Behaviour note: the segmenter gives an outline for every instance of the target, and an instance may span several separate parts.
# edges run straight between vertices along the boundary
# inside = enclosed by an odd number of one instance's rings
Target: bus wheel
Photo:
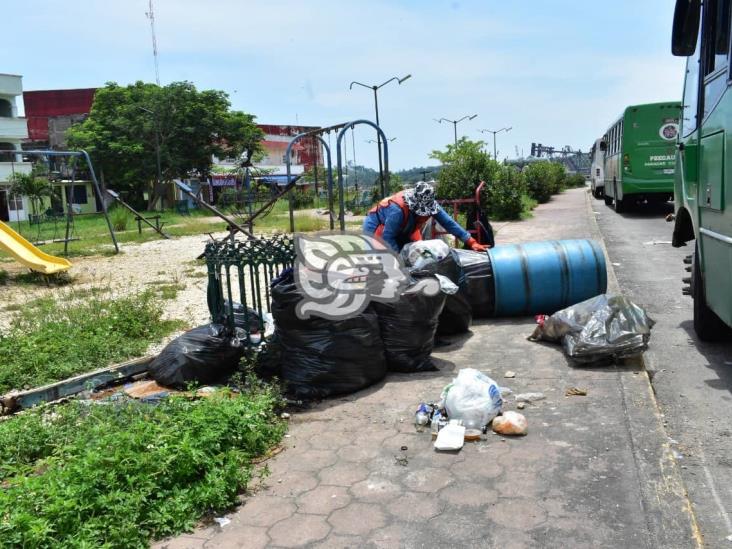
[[[701,274],[699,258],[698,245],[695,250],[693,261],[691,287],[691,291],[693,299],[693,318],[694,330],[701,341],[718,341],[724,339],[729,333],[729,329],[713,311],[707,306],[705,295],[703,278]]]
[[[604,191],[604,187],[603,189],[603,192],[602,197],[603,195],[605,205],[609,206],[612,205],[613,201],[613,198],[608,196]]]
[[[604,195],[603,188],[604,187],[595,187],[594,191],[593,192],[593,196],[597,199],[602,199]]]
[[[613,199],[614,206],[614,210],[618,213],[623,213],[626,209],[625,205],[624,200],[618,198],[618,192],[617,183],[615,182],[613,187],[614,193],[614,201]]]

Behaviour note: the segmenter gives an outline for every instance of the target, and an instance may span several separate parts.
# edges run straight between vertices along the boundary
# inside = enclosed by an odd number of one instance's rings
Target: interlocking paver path
[[[477,547],[693,547],[690,516],[644,370],[638,364],[611,368],[574,368],[567,364],[559,347],[525,341],[533,328],[532,318],[476,321],[471,333],[434,352],[439,372],[391,375],[383,382],[354,395],[328,400],[303,413],[293,413],[285,450],[267,463],[271,473],[257,492],[243,497],[243,505],[229,516],[232,522],[222,528],[208,527],[158,544],[169,547]],[[548,397],[523,409],[529,423],[529,435],[517,439],[490,434],[479,442],[469,443],[458,453],[435,453],[429,432],[416,433],[412,418],[418,402],[436,400],[445,384],[463,367],[478,368],[515,392],[540,391]],[[502,227],[497,236],[499,242],[546,238],[591,237],[595,235],[583,189],[570,191],[539,207],[531,220]],[[588,389],[588,396],[563,396],[570,385]],[[517,372],[515,379],[503,379],[506,370]],[[516,409],[511,396],[505,408]]]

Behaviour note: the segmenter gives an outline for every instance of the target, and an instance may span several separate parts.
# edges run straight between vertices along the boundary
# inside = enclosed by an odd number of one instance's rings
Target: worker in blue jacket
[[[432,218],[448,232],[462,241],[472,250],[484,252],[488,247],[479,243],[448,214],[439,205],[436,201],[434,188],[426,182],[418,182],[414,188],[399,192],[382,200],[373,208],[369,211],[363,225],[363,233],[379,236],[392,248],[398,252],[408,242],[422,240],[422,229],[427,221]]]

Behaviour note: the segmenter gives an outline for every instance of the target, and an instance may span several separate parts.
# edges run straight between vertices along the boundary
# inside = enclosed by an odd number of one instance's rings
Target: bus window
[[[700,53],[699,40],[701,36],[701,29],[699,29],[697,40],[697,46],[692,55],[687,58],[685,82],[684,87],[681,123],[681,133],[685,137],[692,133],[697,127],[698,98]]]
[[[704,42],[702,47],[704,62],[704,72],[703,121],[716,105],[727,85],[727,77],[723,72],[727,65],[728,50],[729,46],[730,0],[709,0],[709,4],[705,7],[703,28],[704,36]]]
[[[726,66],[728,62],[730,31],[730,0],[718,0],[716,21],[715,28],[715,39],[714,43],[715,57],[715,70]]]

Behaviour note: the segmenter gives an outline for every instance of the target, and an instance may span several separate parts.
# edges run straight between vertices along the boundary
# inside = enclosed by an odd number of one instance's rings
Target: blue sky
[[[358,118],[374,119],[371,90],[348,86],[352,79],[371,84],[410,73],[414,76],[400,86],[392,82],[379,92],[381,123],[388,136],[398,138],[390,145],[391,166],[397,169],[430,164],[429,152],[452,141],[452,125],[434,123],[434,117],[456,119],[476,112],[479,116],[458,126],[459,135],[491,141],[477,130],[513,126],[511,133],[498,135],[499,157],[528,154],[531,141],[586,150],[627,104],[681,99],[683,63],[670,55],[670,29],[674,3],[667,0],[562,1],[354,0],[249,0],[155,0],[161,82],[189,80],[201,87],[228,91],[234,108],[254,113],[260,123],[328,125]],[[124,84],[138,80],[155,81],[146,0],[26,0],[13,13],[4,31],[5,63],[0,72],[23,74],[26,90],[101,86],[109,80]],[[376,165],[375,146],[364,142],[374,135],[363,127],[354,136],[357,163]],[[350,137],[347,158],[352,158]]]

